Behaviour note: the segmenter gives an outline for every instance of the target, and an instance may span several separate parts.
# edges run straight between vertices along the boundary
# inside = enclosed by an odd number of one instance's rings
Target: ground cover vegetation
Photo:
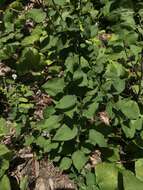
[[[27,159],[32,155],[32,159],[36,161],[45,158],[53,164],[52,168],[56,167],[63,172],[62,176],[67,175],[69,180],[74,181],[75,187],[71,185],[71,189],[87,190],[143,190],[143,82],[143,2],[140,0],[124,0],[120,1],[116,0],[35,0],[31,1],[21,0],[10,1],[2,0],[0,2],[0,190],[6,190],[15,189],[27,190],[32,183],[36,181],[37,174],[32,182],[28,175],[22,175],[18,169],[20,158]],[[53,183],[55,183],[54,179],[49,178],[52,182],[46,190],[60,188]],[[70,189],[64,184],[61,188],[66,189]]]

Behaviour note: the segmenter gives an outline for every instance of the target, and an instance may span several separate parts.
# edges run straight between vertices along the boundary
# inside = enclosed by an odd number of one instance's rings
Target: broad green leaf
[[[60,168],[63,170],[66,170],[70,168],[72,163],[72,160],[70,158],[66,157],[65,157],[61,160],[60,164]]]
[[[54,2],[58,5],[62,6],[68,1],[64,0],[54,0]]]
[[[104,6],[102,11],[105,17],[106,16],[109,14],[110,14],[110,8],[113,2],[111,1],[106,1],[105,6]]]
[[[138,159],[135,163],[135,170],[136,176],[139,180],[143,181],[143,159]]]
[[[78,59],[79,59],[78,55],[74,54],[70,54],[67,58],[65,62],[66,70],[68,72],[72,73],[73,75],[74,71],[74,67],[78,65]]]
[[[44,119],[47,119],[56,112],[54,106],[49,106],[45,108],[43,112]]]
[[[87,60],[82,56],[80,59],[82,60],[80,60],[81,64],[82,65],[80,65],[82,69],[89,68],[89,64]],[[94,28],[96,28],[95,26]]]
[[[115,89],[116,89],[118,93],[121,93],[125,88],[125,80],[118,78],[115,80],[113,80],[113,85]]]
[[[122,128],[124,132],[126,137],[129,138],[133,138],[135,134],[136,131],[135,126],[127,126],[123,124],[122,123]]]
[[[28,188],[28,176],[24,176],[20,181],[20,190],[27,190]]]
[[[43,22],[44,21],[46,17],[46,13],[41,9],[36,9],[34,8],[32,9],[28,12],[27,17],[32,19],[37,23]]]
[[[23,73],[26,72],[33,70],[34,71],[38,71],[41,67],[40,63],[41,57],[41,56],[38,51],[38,50],[32,47],[25,47],[22,52],[22,54],[19,61],[19,64],[17,64],[17,69],[18,67],[19,72]]]
[[[124,190],[142,190],[143,188],[143,182],[138,179],[131,171],[127,171],[127,170],[123,172],[123,182]]]
[[[0,178],[3,176],[8,169],[9,167],[9,160],[3,159],[2,159],[0,163]]]
[[[31,108],[31,109],[35,106],[33,104],[29,103],[19,103],[18,108],[19,106],[19,111],[22,112],[24,112],[24,110],[27,110]]]
[[[142,118],[139,118],[135,120],[131,120],[130,123],[130,127],[133,128],[133,127],[137,130],[141,130],[142,129],[142,125],[143,123]]]
[[[88,159],[85,155],[81,150],[78,150],[72,154],[72,157],[73,163],[76,169],[79,171],[81,170],[87,161]]]
[[[37,146],[38,145],[41,149],[42,148],[44,153],[48,153],[49,152],[53,149],[55,149],[60,145],[58,143],[54,143],[50,141],[52,140],[42,137],[44,136],[39,136],[36,140],[35,138],[34,144],[35,142]]]
[[[87,74],[83,73],[83,77],[82,82],[77,86],[82,87],[89,87],[87,76]]]
[[[56,105],[56,108],[59,109],[68,109],[72,108],[76,105],[77,101],[77,99],[75,95],[67,95],[65,96],[61,99],[59,101]]]
[[[56,115],[52,115],[47,119],[45,119],[41,121],[38,123],[37,122],[36,128],[40,130],[44,130],[51,131],[52,129],[56,129],[57,128],[61,125],[60,122],[62,118],[62,116]]]
[[[11,9],[6,9],[5,12],[3,20],[4,21],[4,25],[8,33],[14,30],[14,23],[13,23],[15,18],[14,14],[15,13],[9,10]]]
[[[55,141],[67,141],[72,139],[76,137],[74,136],[76,136],[78,131],[76,126],[75,125],[73,129],[72,129],[66,125],[63,125],[62,127],[58,129],[53,139]]]
[[[118,168],[114,165],[116,164],[105,163],[101,163],[97,165],[95,171],[97,184],[99,185],[100,189],[105,190],[118,190]]]
[[[98,144],[100,147],[106,147],[107,145],[107,144],[103,135],[99,132],[93,129],[92,128],[89,132],[89,142],[94,145]]]
[[[36,145],[37,145],[44,149],[44,148],[48,148],[49,144],[51,143],[50,140],[45,138],[41,136],[40,136],[36,139],[35,140]]]
[[[35,34],[35,35],[28,36],[23,39],[21,43],[21,45],[26,46],[31,45],[29,44],[34,44],[35,42],[39,40],[40,36],[39,38],[39,35]]]
[[[117,104],[118,107],[127,118],[131,119],[135,119],[139,118],[140,112],[137,102],[136,102],[132,100],[120,100]]]
[[[107,69],[105,73],[105,76],[111,78],[115,78],[123,76],[125,74],[125,70],[123,66],[122,65],[115,62],[112,62],[112,61],[107,65]]]
[[[52,79],[46,82],[42,87],[44,90],[45,88],[45,90],[49,95],[54,96],[55,96],[59,93],[63,92],[63,90],[65,86],[64,79],[62,78],[56,78]]]
[[[6,135],[9,130],[7,126],[6,122],[4,118],[0,118],[0,137]]]
[[[96,110],[97,111],[99,104],[96,102],[91,103],[88,107],[88,109],[84,110],[83,111],[83,116],[89,118],[87,119],[92,119],[95,115]]]
[[[5,145],[1,144],[0,145],[0,156],[2,156],[10,152],[9,150]]]
[[[22,3],[15,1],[13,2],[9,5],[9,9],[10,8],[17,10],[22,11],[23,5],[22,7]]]
[[[92,186],[96,185],[96,178],[95,174],[90,171],[86,174],[86,184],[91,187],[94,187]]]
[[[84,73],[81,69],[77,69],[74,73],[73,76],[73,80],[79,82],[77,83],[81,83],[83,79],[84,75]]]
[[[57,149],[59,145],[59,143],[49,143],[47,147],[46,145],[44,148],[44,153],[46,153],[50,152],[54,149]]]
[[[108,158],[107,158],[109,162],[118,162],[116,161],[120,160],[120,150],[119,146],[112,146],[110,147],[104,150],[106,151],[103,153],[108,155],[109,152],[113,152],[110,154],[109,154]]]
[[[74,113],[78,111],[77,106],[76,106],[72,108],[71,109],[66,111],[67,110],[64,110],[64,114],[71,118],[72,119],[74,115]]]
[[[0,179],[0,190],[11,190],[9,178],[5,175]]]
[[[34,141],[35,140],[34,136],[30,135],[32,136],[27,136],[25,137],[25,141],[24,145],[26,146],[30,146]]]

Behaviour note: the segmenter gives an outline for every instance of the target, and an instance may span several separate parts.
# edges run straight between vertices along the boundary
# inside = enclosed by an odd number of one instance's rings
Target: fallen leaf
[[[106,125],[110,125],[110,120],[106,112],[104,110],[103,112],[99,112],[99,117],[102,122]]]

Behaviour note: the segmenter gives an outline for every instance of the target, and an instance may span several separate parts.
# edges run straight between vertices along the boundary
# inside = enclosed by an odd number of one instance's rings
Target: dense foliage
[[[79,190],[128,190],[143,190],[143,85],[142,81],[143,77],[143,4],[141,0],[120,0],[50,0],[29,2],[24,0],[7,1],[2,0],[0,7],[0,96],[0,171],[0,189],[6,190],[10,190],[10,169],[11,163],[17,151],[25,147],[31,147],[39,159],[46,156],[71,177],[76,183]],[[24,190],[24,186],[21,185],[21,189]]]

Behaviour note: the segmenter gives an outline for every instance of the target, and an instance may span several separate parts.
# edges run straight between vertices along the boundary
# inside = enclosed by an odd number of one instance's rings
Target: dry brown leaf
[[[100,34],[99,35],[99,39],[104,42],[110,40],[112,36],[112,34],[104,33]]]
[[[27,176],[28,180],[29,190],[31,190],[31,186],[33,190],[52,190],[61,189],[75,190],[76,188],[74,182],[69,179],[68,175],[63,174],[62,171],[59,170],[59,168],[55,167],[52,162],[46,159],[40,160],[42,161],[37,161],[34,157],[30,159],[25,159],[25,162],[17,166],[16,170],[11,173],[12,176],[16,178],[18,184],[19,184],[21,179],[26,176]],[[21,150],[21,152],[25,151],[27,150]]]
[[[11,68],[7,66],[3,63],[0,62],[0,76],[5,76],[13,70]]]
[[[99,112],[99,117],[102,122],[106,125],[110,125],[110,120],[106,112],[104,110],[103,112]]]
[[[35,110],[34,113],[34,117],[36,120],[40,120],[43,119],[43,110],[44,110],[46,106],[48,106],[52,105],[53,101],[51,97],[48,95],[44,93],[41,93],[41,91],[39,92],[33,97],[35,102],[36,102]]]
[[[91,167],[94,167],[95,168],[97,164],[101,163],[102,161],[101,156],[101,152],[99,150],[95,150],[90,157]]]

